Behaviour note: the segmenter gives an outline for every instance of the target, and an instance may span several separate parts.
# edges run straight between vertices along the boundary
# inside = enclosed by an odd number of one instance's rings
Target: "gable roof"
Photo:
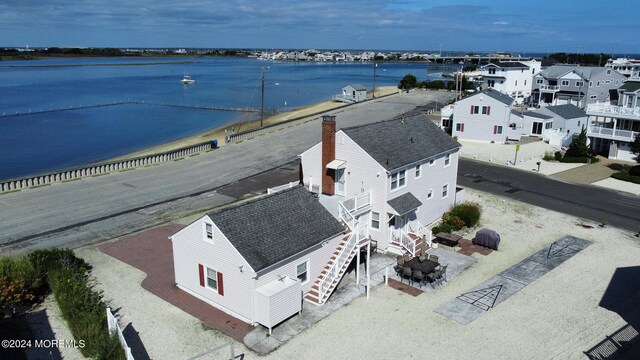
[[[488,64],[483,66],[482,68],[487,67],[492,65],[497,67],[506,68],[529,68],[529,66],[517,61],[509,61],[505,62],[491,62]]]
[[[498,91],[492,88],[488,88],[484,90],[472,96],[472,97],[477,96],[486,95],[507,105],[511,105],[514,101],[514,99],[509,96]]]
[[[586,112],[574,105],[568,104],[552,106],[545,107],[550,111],[566,119],[570,119],[582,117],[586,117]]]
[[[599,74],[609,69],[601,67],[570,65],[554,65],[542,70],[539,74],[545,78],[556,79],[561,77],[571,72],[575,72],[583,78],[588,80]]]
[[[265,196],[234,206],[207,214],[225,236],[256,272],[264,269],[344,232],[344,227],[321,205],[316,197],[302,186],[298,186]]]
[[[459,143],[454,140],[430,120],[422,115],[384,121],[365,125],[340,129],[355,142],[376,161],[387,170],[390,171],[437,155],[461,147]]]
[[[353,87],[355,90],[362,91],[366,91],[366,87],[360,84],[350,84],[346,85],[349,86]]]

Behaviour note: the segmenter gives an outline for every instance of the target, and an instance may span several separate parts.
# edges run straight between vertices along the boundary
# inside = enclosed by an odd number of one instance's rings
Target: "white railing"
[[[371,205],[372,203],[372,190],[367,191],[369,192],[364,192],[342,202],[341,203],[346,210],[352,213],[356,211]]]
[[[418,220],[414,220],[409,222],[407,228],[408,228],[408,232],[413,234],[426,240],[427,245],[432,246],[432,234],[431,230],[421,224]]]
[[[400,229],[394,229],[390,231],[391,242],[401,245],[404,249],[410,253],[412,257],[415,256],[415,241],[408,237],[408,235]]]
[[[286,189],[291,188],[299,184],[299,181],[295,181],[287,184],[282,185],[267,189],[267,194],[272,194]]]
[[[550,90],[552,91],[559,90],[559,87],[556,85],[554,85],[540,84],[539,87],[540,90]]]
[[[598,135],[615,139],[616,140],[620,140],[633,141],[637,133],[633,131],[627,130],[621,130],[614,128],[610,128],[601,126],[597,126],[591,125],[588,129],[587,135],[590,136]]]
[[[587,113],[590,115],[601,114],[608,115],[612,115],[622,117],[633,117],[640,118],[640,107],[631,108],[627,107],[612,105],[606,102],[596,102],[598,103],[588,104],[587,107]]]
[[[348,262],[360,241],[364,239],[368,236],[368,225],[365,223],[361,223],[356,221],[354,225],[355,227],[350,234],[343,248],[339,252],[330,268],[327,272],[321,279],[318,286],[319,292],[318,302],[323,303],[325,297],[331,288],[333,284],[344,272],[348,266]]]
[[[130,347],[128,347],[127,343],[123,335],[123,333],[119,325],[117,320],[108,307],[106,310],[107,314],[108,328],[110,333],[117,332],[118,337],[121,345],[124,351],[127,360],[134,360]]]
[[[356,222],[355,218],[348,209],[344,207],[345,206],[341,203],[338,205],[339,209],[339,218],[348,226],[350,230],[354,231],[355,222]]]

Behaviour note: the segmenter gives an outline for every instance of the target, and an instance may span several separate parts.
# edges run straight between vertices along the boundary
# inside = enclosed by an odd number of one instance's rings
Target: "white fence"
[[[282,185],[267,189],[267,194],[271,194],[290,188],[294,187],[299,184],[299,181],[295,181],[287,184]]]
[[[134,360],[131,350],[128,346],[123,334],[122,330],[119,325],[117,320],[109,308],[106,309],[107,315],[107,319],[109,332],[112,333],[117,330],[118,337],[121,345],[124,351],[127,360]]]

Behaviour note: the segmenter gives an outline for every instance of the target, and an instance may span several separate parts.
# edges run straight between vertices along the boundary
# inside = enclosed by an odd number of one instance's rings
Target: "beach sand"
[[[240,132],[248,130],[255,129],[260,127],[260,119],[248,121],[237,120],[207,131],[160,145],[141,150],[111,159],[110,161],[121,160],[170,151],[176,149],[214,140],[218,140],[218,146],[224,146],[225,135],[230,133],[231,129],[235,128],[236,132]],[[350,105],[345,103],[335,102],[330,100],[307,106],[294,109],[291,111],[281,113],[265,118],[263,122],[264,126],[272,125],[329,111]],[[375,93],[377,97],[393,94],[398,92],[397,87],[393,86],[377,87]],[[373,93],[368,93],[367,98],[371,99]]]

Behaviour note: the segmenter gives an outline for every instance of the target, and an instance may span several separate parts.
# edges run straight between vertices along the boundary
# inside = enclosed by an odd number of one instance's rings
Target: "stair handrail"
[[[355,226],[356,221],[354,216],[352,214],[343,204],[344,203],[339,203],[338,208],[339,206],[339,216],[342,221],[348,226],[351,231],[353,231]]]
[[[408,236],[405,232],[400,229],[395,229],[391,231],[391,241],[399,244],[407,251],[412,255],[410,256],[415,256],[415,242],[410,238]]]
[[[325,296],[331,287],[333,282],[340,274],[343,269],[347,264],[345,264],[361,239],[366,238],[367,234],[367,224],[355,221],[355,230],[351,231],[347,240],[343,248],[339,252],[330,268],[322,277],[318,285],[318,300],[321,304]]]
[[[409,232],[414,234],[426,240],[427,245],[432,246],[432,231],[428,228],[427,227],[422,225],[418,220],[413,220],[415,221],[410,221],[408,225]]]

